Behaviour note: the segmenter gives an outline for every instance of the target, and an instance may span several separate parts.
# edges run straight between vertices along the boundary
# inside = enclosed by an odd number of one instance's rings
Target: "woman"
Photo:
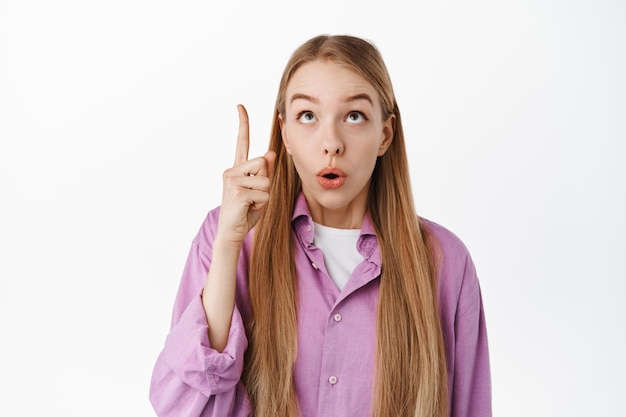
[[[491,415],[489,359],[480,289],[471,258],[462,242],[448,230],[415,214],[400,114],[386,67],[374,44],[351,36],[318,36],[306,42],[292,54],[280,83],[269,149],[264,156],[248,160],[248,118],[244,106],[239,106],[240,125],[234,166],[225,172],[222,205],[209,213],[192,245],[175,303],[171,330],[153,371],[150,399],[159,416],[444,416],[483,417]]]

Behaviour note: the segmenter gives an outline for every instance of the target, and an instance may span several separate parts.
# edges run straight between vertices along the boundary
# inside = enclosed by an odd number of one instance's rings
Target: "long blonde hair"
[[[379,51],[371,42],[351,36],[319,36],[309,40],[295,51],[286,66],[279,87],[269,148],[277,153],[269,200],[263,216],[255,228],[255,239],[249,273],[249,293],[253,316],[247,330],[249,341],[243,379],[257,417],[296,416],[300,413],[294,386],[293,369],[297,354],[297,288],[291,222],[292,212],[301,184],[293,163],[283,144],[277,117],[285,111],[285,92],[291,77],[302,64],[319,59],[326,59],[353,69],[377,89],[385,118],[395,114],[395,127],[393,142],[385,155],[379,158],[373,173],[368,199],[368,209],[376,231],[382,257],[382,263],[377,311],[376,371],[371,415],[378,417],[402,416],[429,417],[444,417],[448,411],[446,362],[444,345],[437,302],[436,258],[434,241],[416,214],[411,188],[407,158],[400,115],[389,75]]]

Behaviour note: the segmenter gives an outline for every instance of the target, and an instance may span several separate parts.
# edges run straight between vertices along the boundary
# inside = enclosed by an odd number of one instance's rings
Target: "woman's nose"
[[[323,147],[324,155],[341,155],[344,151],[344,145],[341,139],[336,127],[331,125],[323,132],[324,136]]]
[[[325,147],[324,154],[326,155],[331,154],[340,155],[342,152],[342,150],[340,146],[338,145],[336,146],[329,146]]]

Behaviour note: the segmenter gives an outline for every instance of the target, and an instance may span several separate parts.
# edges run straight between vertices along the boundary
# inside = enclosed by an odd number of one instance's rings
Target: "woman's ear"
[[[281,114],[279,112],[278,117],[278,121],[281,133],[282,140],[286,150],[289,155],[291,155],[291,152],[289,143],[287,139],[285,122],[284,121]]]
[[[382,132],[382,138],[378,154],[379,157],[384,155],[390,146],[393,141],[395,129],[395,124],[396,118],[394,114],[391,114],[384,122]]]

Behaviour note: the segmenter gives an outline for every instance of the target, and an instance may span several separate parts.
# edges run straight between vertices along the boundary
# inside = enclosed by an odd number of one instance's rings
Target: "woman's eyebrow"
[[[291,96],[290,101],[290,103],[292,103],[296,100],[300,99],[309,101],[316,104],[319,104],[319,100],[315,97],[308,95],[300,93],[295,93]]]
[[[319,99],[313,96],[301,93],[294,93],[290,98],[289,102],[292,103],[296,100],[300,99],[308,101],[319,105]],[[361,93],[351,96],[347,97],[343,102],[347,103],[355,101],[362,100],[368,101],[373,106],[373,101],[370,95],[366,93]]]
[[[361,93],[353,96],[347,97],[345,100],[346,103],[360,100],[364,100],[368,101],[372,106],[374,104],[372,99],[369,94],[365,93]]]

